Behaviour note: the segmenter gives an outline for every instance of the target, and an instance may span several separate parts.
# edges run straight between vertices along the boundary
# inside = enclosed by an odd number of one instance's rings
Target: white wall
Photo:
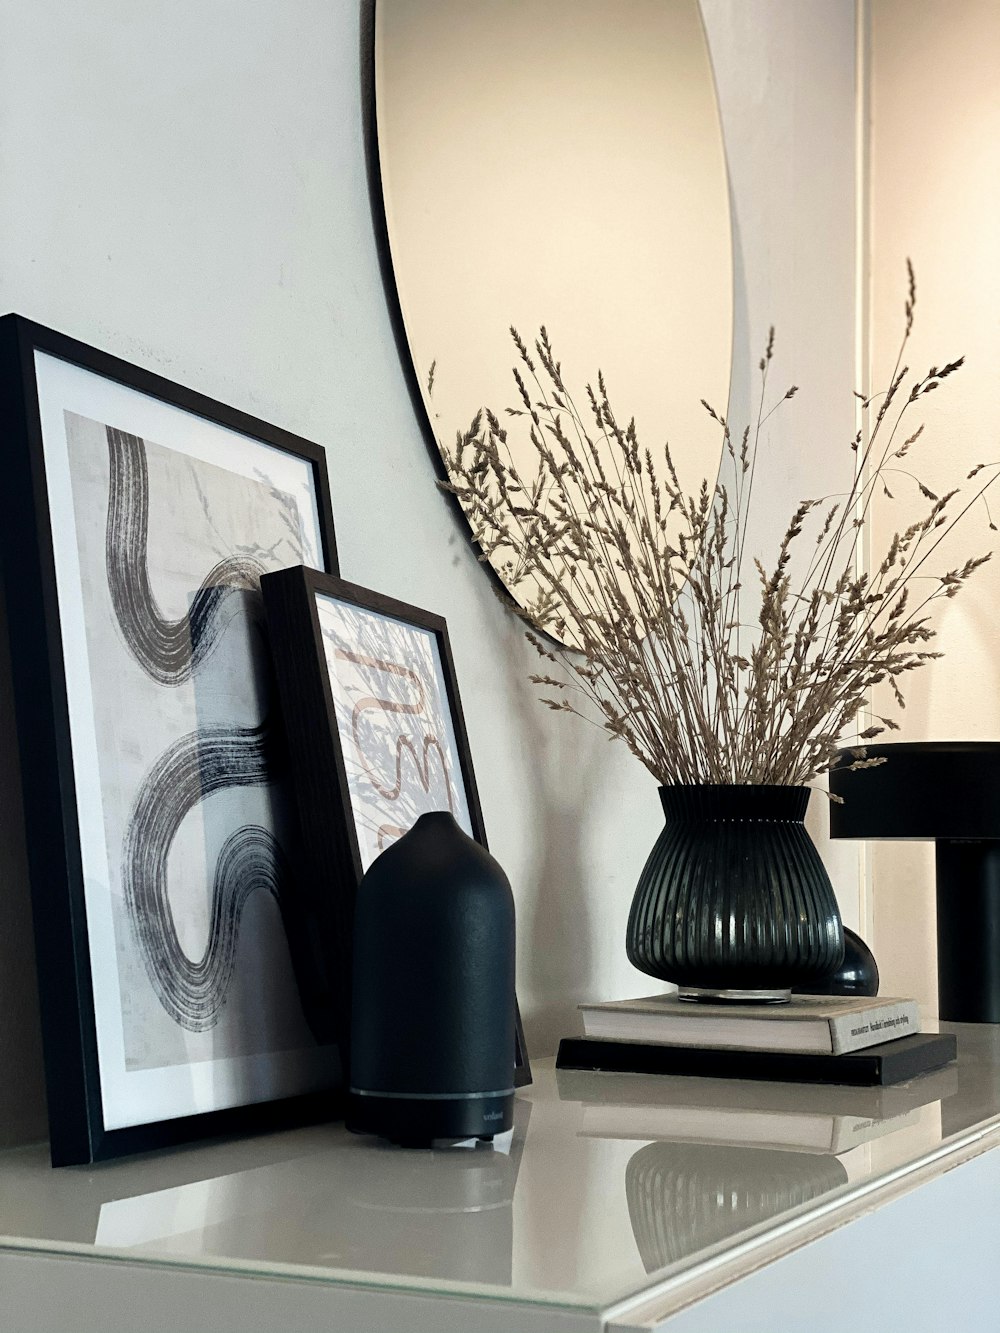
[[[877,384],[890,375],[902,329],[906,257],[913,259],[917,280],[916,321],[906,360],[918,374],[965,353],[967,365],[925,402],[926,446],[913,469],[936,493],[962,482],[975,463],[1000,458],[997,422],[1000,415],[1000,256],[997,251],[1000,204],[1000,8],[994,0],[966,0],[945,8],[934,0],[872,0],[870,84],[870,342]],[[1000,559],[980,571],[958,598],[940,604],[938,648],[946,657],[910,678],[900,740],[1000,739]],[[937,1007],[933,844],[876,843],[873,864],[876,950],[887,991],[917,995],[927,1006]],[[884,548],[894,532],[917,517],[920,498],[903,482],[892,505],[885,500],[874,509],[873,549]],[[951,567],[996,545],[984,508],[970,515],[946,550]],[[990,501],[995,521],[1000,522],[1000,490]]]
[[[518,907],[519,991],[532,1051],[542,1053],[573,1027],[577,1000],[643,992],[651,986],[624,959],[623,937],[632,888],[661,822],[655,784],[623,748],[537,706],[525,677],[530,661],[512,619],[499,607],[449,507],[439,494],[399,361],[381,285],[365,180],[357,0],[44,0],[0,0],[0,309],[19,312],[322,443],[327,449],[342,573],[356,581],[447,613],[492,849],[511,876]],[[853,434],[854,232],[854,41],[852,0],[703,0],[732,172],[737,262],[734,417],[745,411],[748,375],[772,321],[779,329],[776,375],[803,388],[774,433],[775,462],[761,490],[763,534],[782,527],[799,496],[843,487],[851,464],[831,449]],[[27,1050],[32,1024],[10,1022],[16,989],[24,1009],[25,967],[0,956],[0,1031]],[[828,852],[846,919],[857,921],[856,856],[850,846]],[[3,867],[3,893],[12,898],[26,892],[17,859]],[[817,796],[813,821],[819,832],[826,816]]]

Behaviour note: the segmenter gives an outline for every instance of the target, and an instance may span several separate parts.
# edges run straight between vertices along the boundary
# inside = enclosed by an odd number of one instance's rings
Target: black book
[[[842,1055],[717,1049],[583,1038],[568,1038],[561,1040],[556,1061],[556,1068],[625,1073],[660,1074],[793,1082],[883,1086],[901,1083],[949,1063],[956,1058],[957,1044],[954,1034],[925,1033],[911,1035]]]

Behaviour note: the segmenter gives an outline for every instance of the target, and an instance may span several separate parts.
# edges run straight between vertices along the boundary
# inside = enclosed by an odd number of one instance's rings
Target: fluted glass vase
[[[749,785],[680,785],[659,788],[666,823],[642,871],[629,916],[626,946],[628,958],[642,972],[677,985],[683,998],[757,1001],[790,999],[790,989],[829,974],[841,964],[844,948],[843,927],[830,879],[803,823],[811,790],[805,787]]]

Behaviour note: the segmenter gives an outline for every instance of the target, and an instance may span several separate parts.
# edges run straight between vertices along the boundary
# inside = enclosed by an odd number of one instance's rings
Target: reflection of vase
[[[640,971],[678,985],[684,993],[752,999],[787,999],[791,987],[828,974],[841,963],[844,945],[843,928],[830,880],[803,823],[810,793],[806,787],[691,785],[659,788],[666,822],[640,876],[628,922],[626,948],[629,959]]]
[[[737,1147],[652,1142],[639,1149],[627,1163],[625,1185],[632,1230],[646,1273],[653,1273],[765,1221],[774,1219],[845,1184],[849,1176],[837,1156]]]

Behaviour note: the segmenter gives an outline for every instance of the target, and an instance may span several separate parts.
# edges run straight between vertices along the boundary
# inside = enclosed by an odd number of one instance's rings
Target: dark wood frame
[[[293,782],[301,823],[299,844],[304,857],[298,877],[305,902],[302,907],[319,939],[334,942],[322,952],[321,967],[328,968],[315,990],[328,998],[346,1059],[350,1006],[350,950],[355,892],[362,875],[360,848],[352,812],[346,767],[318,619],[317,595],[326,595],[431,632],[436,638],[474,837],[485,848],[487,841],[446,623],[442,617],[330,575],[301,566],[266,574],[261,582],[293,773]],[[516,1008],[515,1084],[520,1087],[532,1081],[520,1015]]]
[[[0,553],[5,589],[37,959],[53,1165],[81,1163],[133,1153],[209,1135],[251,1131],[329,1113],[330,1097],[297,1097],[106,1131],[104,1123],[66,678],[34,354],[37,350],[308,461],[312,466],[324,562],[338,569],[325,456],[321,447],[150,372],[17,315],[0,317],[0,418],[4,431],[4,515],[0,530]]]

